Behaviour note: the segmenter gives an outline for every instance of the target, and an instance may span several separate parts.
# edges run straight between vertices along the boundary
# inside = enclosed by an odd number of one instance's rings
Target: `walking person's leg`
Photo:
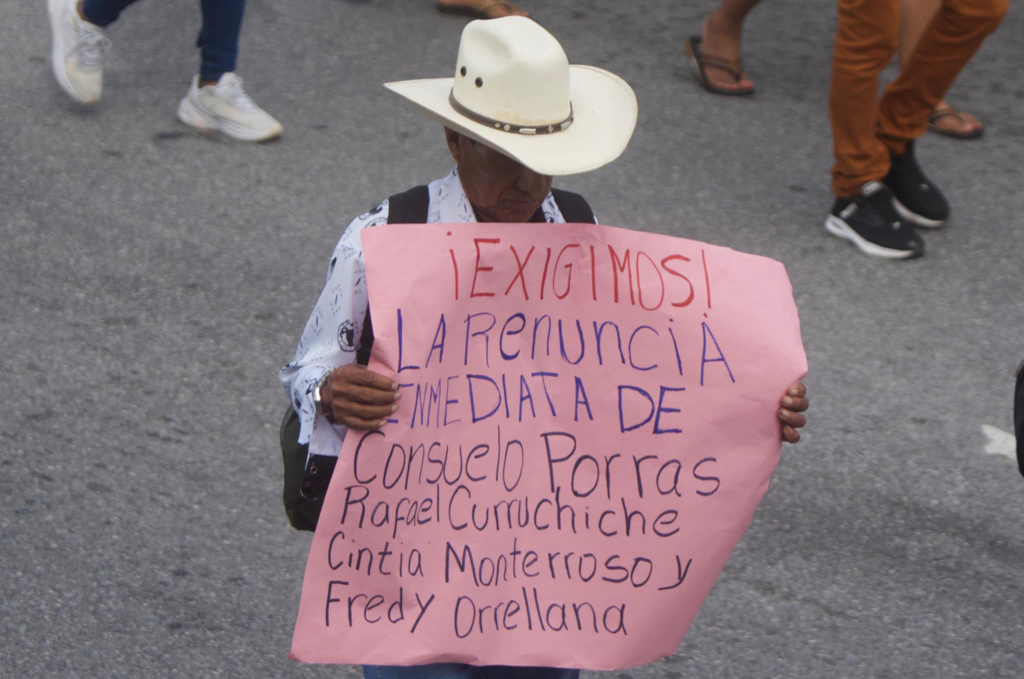
[[[188,93],[181,101],[178,108],[178,117],[182,122],[204,130],[218,130],[236,139],[247,141],[262,141],[279,136],[283,130],[282,124],[257,106],[245,90],[241,79],[235,72],[240,34],[245,8],[245,0],[201,0],[203,23],[196,45],[201,51],[200,72],[194,77]]]
[[[840,197],[853,196],[868,181],[881,179],[888,172],[888,150],[876,135],[880,73],[888,64],[897,48],[899,19],[898,0],[839,0],[839,18],[833,53],[829,102],[835,160],[832,172],[833,192]]]
[[[754,90],[754,85],[743,73],[741,60],[743,24],[748,14],[761,0],[722,0],[718,7],[705,19],[700,36],[690,36],[685,44],[688,55],[702,84],[710,91],[723,94],[751,94]]]
[[[832,174],[832,184],[836,199],[825,225],[829,232],[850,241],[865,253],[880,257],[902,259],[920,256],[923,252],[923,242],[912,227],[899,219],[892,204],[892,194],[881,181],[889,171],[889,150],[877,137],[879,75],[890,61],[897,48],[899,19],[898,0],[838,0],[838,24],[834,47],[829,103],[835,158]]]
[[[917,164],[914,151],[914,141],[926,131],[930,116],[957,76],[985,39],[1000,23],[1008,8],[1008,0],[944,0],[942,7],[929,25],[908,59],[902,64],[899,76],[886,88],[879,105],[877,136],[890,152],[890,169],[885,181],[894,194],[896,208],[902,218],[924,227],[940,227],[948,217],[950,208],[941,192],[922,172]]]
[[[76,2],[81,17],[92,24],[105,28],[118,19],[122,11],[138,0],[79,0]]]
[[[239,41],[245,8],[245,0],[201,0],[203,23],[197,41],[197,46],[201,51],[200,86],[216,84],[223,74],[235,72],[236,68]]]
[[[989,34],[997,28],[1008,8],[1009,0],[944,0],[941,7],[918,41],[914,50],[902,64],[899,76],[886,89],[880,101],[877,134],[895,156],[901,154],[907,144],[925,132],[930,114],[943,98],[957,76]]]
[[[908,61],[919,40],[941,6],[943,0],[901,0],[900,64]],[[957,110],[943,99],[935,108],[929,118],[930,128],[938,133],[956,138],[968,139],[980,137],[985,127],[974,115]]]
[[[98,102],[101,97],[104,53],[111,45],[102,30],[115,21],[123,10],[137,0],[48,0],[48,11],[51,25],[53,70],[58,83],[67,94],[80,103],[89,104]]]

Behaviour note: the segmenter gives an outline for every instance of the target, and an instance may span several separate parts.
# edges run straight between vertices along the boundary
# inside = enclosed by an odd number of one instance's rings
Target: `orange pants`
[[[835,39],[829,104],[834,143],[833,190],[838,197],[851,197],[866,182],[883,178],[889,171],[890,153],[900,156],[905,150],[906,144],[926,131],[930,114],[943,97],[960,71],[984,40],[998,25],[1008,9],[1009,0],[944,0],[940,9],[921,37],[911,57],[902,65],[899,77],[887,87],[878,101],[878,76],[891,60],[898,46],[900,21],[899,0],[838,0],[839,20]]]

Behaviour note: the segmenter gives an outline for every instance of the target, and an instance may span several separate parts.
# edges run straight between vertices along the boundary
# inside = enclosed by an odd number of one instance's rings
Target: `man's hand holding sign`
[[[363,431],[382,427],[387,423],[387,419],[399,409],[395,402],[401,397],[398,384],[390,377],[368,370],[362,365],[353,363],[333,370],[327,377],[321,390],[322,410],[327,420],[333,424],[343,425],[352,430]]]

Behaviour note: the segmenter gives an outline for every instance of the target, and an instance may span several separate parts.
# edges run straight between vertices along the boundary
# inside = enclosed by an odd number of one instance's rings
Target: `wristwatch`
[[[313,400],[315,413],[318,415],[323,415],[323,406],[321,392],[322,387],[326,384],[327,380],[330,375],[330,371],[327,371],[316,384],[313,390]]]

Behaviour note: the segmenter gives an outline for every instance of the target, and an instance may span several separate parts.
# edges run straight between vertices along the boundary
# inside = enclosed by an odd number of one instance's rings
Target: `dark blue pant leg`
[[[457,663],[439,663],[416,666],[377,666],[367,665],[363,667],[364,679],[483,679],[479,668],[469,665]]]
[[[580,670],[576,669],[541,667],[490,666],[481,668],[486,679],[579,679]]]
[[[245,0],[201,0],[203,23],[196,45],[201,51],[200,81],[217,81],[224,73],[236,71],[238,44],[245,8]]]
[[[138,0],[83,0],[82,7],[82,12],[89,22],[102,27],[105,27],[114,22],[125,8]]]
[[[579,679],[580,673],[579,669],[570,669],[539,667],[486,666],[477,667],[455,663],[400,667],[392,666],[364,666],[364,679]]]

